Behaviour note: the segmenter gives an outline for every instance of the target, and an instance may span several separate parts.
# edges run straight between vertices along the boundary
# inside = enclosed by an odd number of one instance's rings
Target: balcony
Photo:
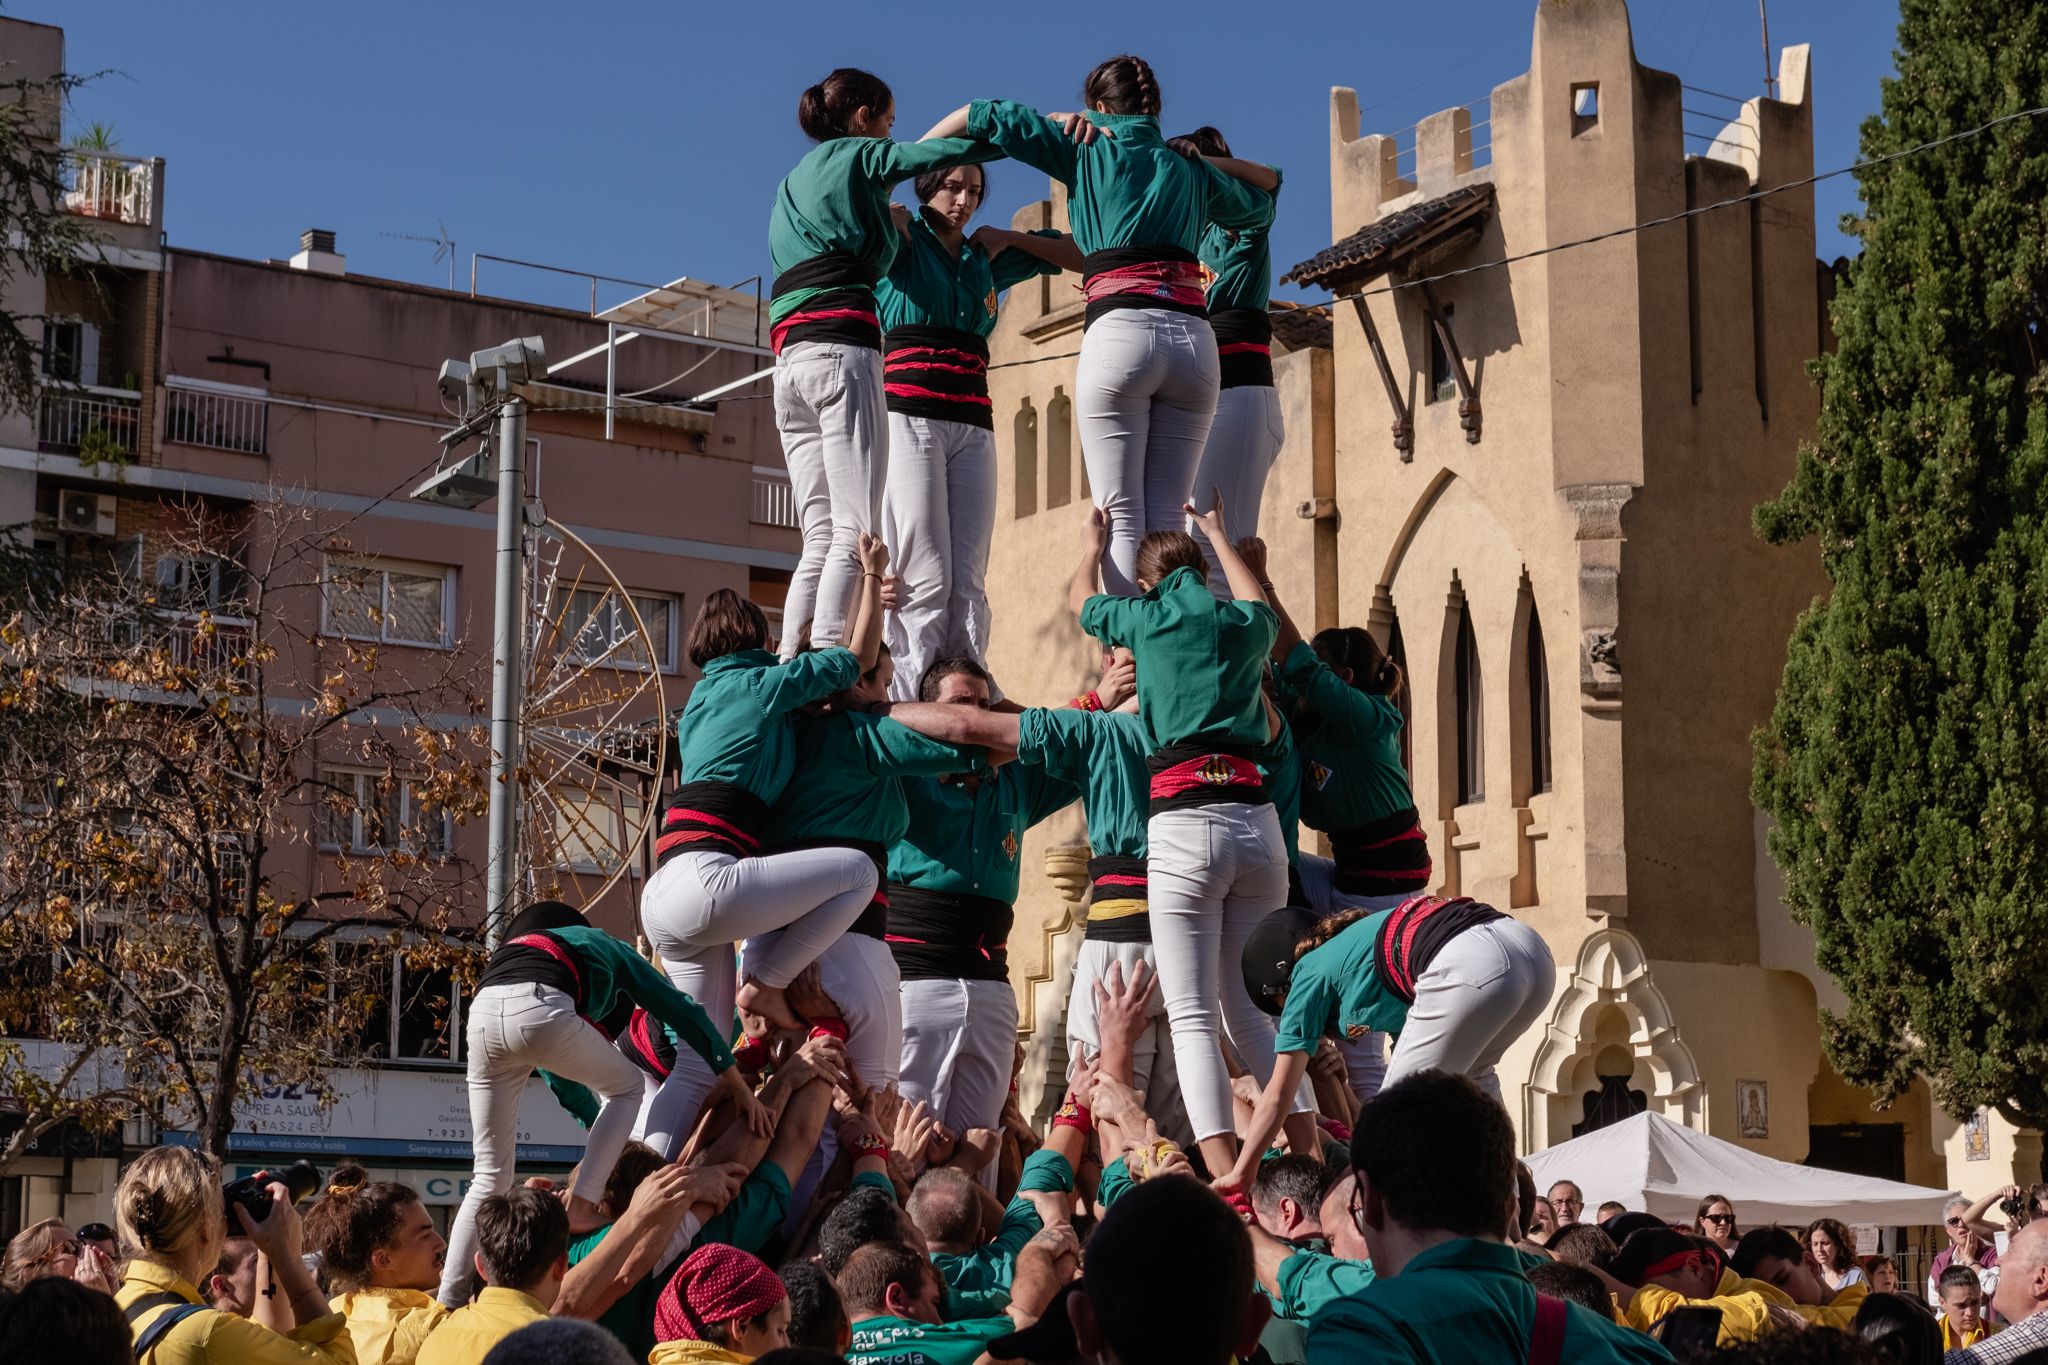
[[[752,503],[750,520],[754,524],[796,529],[800,526],[796,501],[787,473],[756,468],[752,483]]]
[[[141,395],[137,391],[86,385],[47,388],[39,397],[37,420],[38,449],[42,452],[77,456],[89,464],[111,459],[124,463],[132,462],[140,449]]]
[[[173,377],[166,380],[165,441],[243,454],[260,455],[267,454],[267,396],[264,391]]]
[[[153,226],[161,162],[104,153],[66,152],[66,188],[61,205],[67,212],[112,223],[141,226]]]

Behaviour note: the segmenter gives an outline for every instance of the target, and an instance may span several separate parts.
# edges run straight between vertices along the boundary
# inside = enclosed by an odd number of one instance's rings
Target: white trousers
[[[1504,918],[1465,929],[1443,946],[1416,982],[1416,998],[1397,1041],[1383,1081],[1387,1087],[1422,1070],[1435,1069],[1467,1075],[1497,1100],[1502,1096],[1495,1068],[1507,1047],[1545,1014],[1556,980],[1556,967],[1542,935],[1525,923]]]
[[[1135,561],[1138,544],[1149,531],[1182,529],[1186,504],[1217,406],[1219,364],[1214,336],[1207,319],[1161,309],[1118,309],[1102,316],[1085,330],[1077,362],[1074,407],[1093,502],[1109,517],[1109,538],[1102,570],[1104,591],[1114,595],[1136,595]]]
[[[1260,920],[1287,901],[1287,865],[1277,817],[1271,804],[1225,803],[1155,813],[1148,821],[1148,892],[1156,961],[1168,1013],[1179,1077],[1196,1141],[1235,1131],[1230,1085],[1219,1043],[1226,1036],[1247,1068],[1263,1086],[1274,1067],[1275,1022],[1255,1005],[1242,985],[1242,950]]]
[[[1078,951],[1066,1014],[1069,1078],[1081,1064],[1100,1054],[1101,1042],[1094,988],[1098,982],[1107,987],[1110,965],[1119,965],[1123,982],[1128,984],[1137,965],[1142,961],[1157,976],[1156,956],[1150,942],[1115,942],[1084,939]],[[1156,990],[1148,1007],[1148,1025],[1133,1045],[1133,1087],[1144,1095],[1146,1113],[1158,1126],[1162,1135],[1184,1145],[1192,1141],[1174,1058],[1171,1029],[1163,996]]]
[[[945,657],[967,657],[986,663],[991,615],[984,585],[996,508],[997,468],[992,432],[968,424],[891,412],[883,523],[893,572],[903,580],[902,598],[885,622],[886,640],[895,662],[893,698],[916,701],[920,681],[931,664]]]
[[[466,1028],[467,1074],[472,1131],[473,1179],[451,1227],[440,1297],[454,1307],[473,1273],[476,1215],[483,1200],[512,1189],[519,1101],[533,1068],[540,1067],[589,1087],[601,1099],[601,1110],[589,1132],[573,1193],[596,1203],[632,1132],[642,1075],[596,1028],[577,1014],[572,1000],[560,990],[532,983],[484,986],[469,1003]]]
[[[905,1102],[924,1101],[942,1124],[958,1135],[972,1128],[998,1128],[1014,1068],[1019,1006],[1009,981],[920,979],[901,982],[903,1035],[899,1091]],[[983,1185],[993,1188],[995,1161],[979,1174]]]
[[[1207,511],[1213,503],[1213,490],[1220,490],[1224,498],[1229,535],[1238,539],[1258,535],[1264,488],[1284,438],[1284,425],[1277,389],[1270,385],[1225,387],[1219,391],[1215,417],[1192,480],[1190,500],[1199,509]],[[1187,527],[1208,550],[1210,588],[1220,599],[1232,596],[1205,534],[1190,522]]]
[[[781,657],[792,658],[807,621],[814,646],[843,644],[848,614],[859,582],[858,535],[875,531],[880,522],[888,439],[880,351],[839,342],[799,342],[785,348],[777,361],[774,382],[775,419],[799,515],[803,549],[785,601]]]
[[[748,973],[765,986],[785,987],[847,929],[871,901],[877,885],[874,863],[857,849],[816,848],[741,859],[719,852],[684,853],[667,861],[649,878],[641,903],[641,925],[672,983],[702,1005],[717,1030],[732,1028],[738,979],[734,942],[781,930],[772,948],[752,955]],[[693,1126],[714,1079],[707,1064],[691,1048],[681,1047],[671,1074],[645,1113],[640,1139],[672,1159]]]
[[[1310,907],[1324,918],[1349,909],[1379,910],[1390,909],[1410,898],[1413,893],[1401,892],[1378,895],[1356,895],[1335,889],[1335,865],[1331,859],[1303,852],[1294,863]],[[1338,1040],[1338,1047],[1346,1059],[1349,1087],[1361,1105],[1373,1098],[1383,1086],[1387,1067],[1387,1034],[1369,1030],[1356,1037]]]

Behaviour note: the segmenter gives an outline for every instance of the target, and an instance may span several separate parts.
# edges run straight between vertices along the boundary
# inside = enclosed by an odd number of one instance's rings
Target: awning
[[[1291,269],[1280,282],[1337,290],[1355,287],[1444,248],[1477,236],[1490,216],[1494,198],[1494,184],[1482,182],[1397,211],[1353,233]]]

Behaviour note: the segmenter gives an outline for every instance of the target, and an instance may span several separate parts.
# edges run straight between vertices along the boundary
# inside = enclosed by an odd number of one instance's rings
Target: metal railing
[[[145,638],[166,651],[172,667],[191,670],[204,676],[229,677],[247,684],[253,677],[249,655],[253,645],[253,621],[248,618],[197,613],[184,613],[163,621],[152,622],[144,627]]]
[[[74,150],[65,152],[68,186],[63,197],[63,208],[70,213],[128,224],[149,225],[153,220],[154,166],[151,160],[106,153]]]
[[[43,452],[132,460],[140,448],[140,394],[132,391],[95,388],[49,388],[39,396],[37,429],[38,447]]]
[[[799,529],[799,520],[795,498],[789,478],[784,474],[767,474],[756,472],[752,482],[752,509],[750,519],[752,523],[794,529]]]
[[[263,398],[189,387],[173,381],[166,383],[165,440],[233,452],[261,455],[267,453],[267,403]]]

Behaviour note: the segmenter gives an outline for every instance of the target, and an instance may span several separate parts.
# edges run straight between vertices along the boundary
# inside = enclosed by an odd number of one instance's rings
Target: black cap
[[[1078,1280],[1069,1283],[1059,1290],[1035,1323],[1028,1327],[996,1338],[987,1344],[987,1354],[999,1360],[1058,1363],[1077,1359],[1081,1353],[1067,1309],[1067,1298],[1081,1286]]]
[[[1312,911],[1298,906],[1286,906],[1269,914],[1253,930],[1243,951],[1242,966],[1246,990],[1254,1004],[1269,1015],[1278,1016],[1281,1011],[1281,998],[1288,989],[1296,958],[1295,946],[1321,918]]]
[[[1669,1223],[1654,1215],[1639,1211],[1626,1211],[1611,1217],[1598,1225],[1619,1246],[1627,1241],[1632,1234],[1643,1228],[1669,1228]]]
[[[512,919],[504,932],[507,940],[539,931],[577,927],[590,927],[589,922],[582,914],[565,903],[558,901],[540,901],[528,906]]]

